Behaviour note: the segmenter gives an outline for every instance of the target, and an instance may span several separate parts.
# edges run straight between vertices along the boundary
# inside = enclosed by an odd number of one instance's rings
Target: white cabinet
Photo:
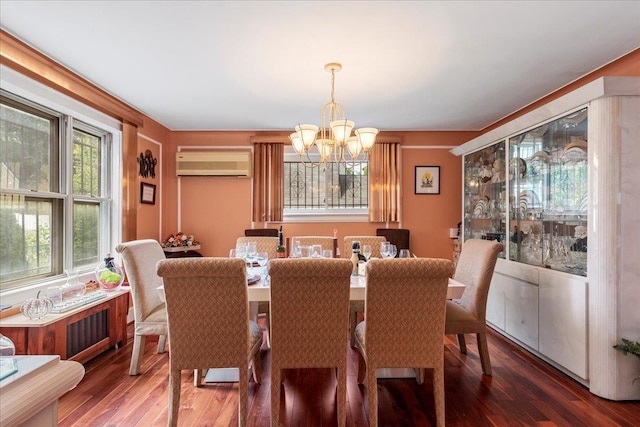
[[[640,225],[638,221],[638,201],[640,197],[640,144],[640,77],[602,77],[450,150],[463,158],[463,198],[461,208],[464,240],[472,237],[499,240],[505,245],[505,251],[497,262],[487,304],[487,323],[588,386],[593,394],[613,400],[634,400],[640,398],[640,389],[628,380],[637,360],[620,354],[611,348],[623,338],[637,340],[640,322],[640,264],[637,260]]]
[[[539,293],[539,352],[543,354],[582,378],[588,378],[587,353],[587,314],[585,309],[587,302],[587,284],[585,279],[544,270],[540,272]]]

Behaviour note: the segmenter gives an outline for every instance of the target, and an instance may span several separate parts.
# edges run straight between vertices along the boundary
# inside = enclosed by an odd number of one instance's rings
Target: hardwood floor
[[[640,402],[613,402],[594,396],[584,387],[491,330],[488,337],[493,371],[493,377],[482,376],[475,339],[468,335],[468,355],[460,354],[452,337],[445,337],[445,366],[446,422],[448,426],[640,426]],[[147,339],[141,375],[130,378],[128,371],[133,339],[124,348],[110,350],[85,364],[86,375],[77,388],[63,396],[59,403],[59,426],[165,426],[167,422],[168,382],[168,354],[157,355],[155,351],[156,342]],[[293,370],[287,374],[280,418],[287,426],[336,426],[335,379],[331,370]],[[192,374],[184,370],[179,421],[180,426],[237,426],[237,384],[208,384],[196,389],[192,383]],[[428,379],[421,387],[413,380],[378,380],[380,426],[424,426],[435,425],[432,389]],[[262,351],[263,372],[261,385],[250,382],[248,427],[262,427],[270,425],[270,352]],[[347,426],[367,426],[367,388],[356,383],[357,353],[349,348]]]

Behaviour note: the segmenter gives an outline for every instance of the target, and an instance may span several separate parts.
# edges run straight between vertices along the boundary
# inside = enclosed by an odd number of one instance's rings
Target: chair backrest
[[[481,322],[485,322],[486,312],[486,307],[489,289],[498,255],[503,249],[503,245],[496,241],[476,239],[469,239],[463,243],[462,250],[459,257],[454,275],[454,280],[461,282],[465,285],[465,289],[459,301],[466,309],[473,313],[477,320]]]
[[[271,302],[271,347],[273,363],[281,367],[329,367],[346,360],[347,354],[350,277],[352,270],[352,263],[346,259],[310,259],[277,259],[269,262]]]
[[[333,250],[333,257],[336,257],[337,240],[331,236],[295,236],[290,238],[291,245],[295,241],[299,243],[302,246],[321,245],[323,250]]]
[[[371,245],[372,252],[370,257],[377,258],[381,258],[380,244],[387,241],[384,236],[346,236],[343,238],[344,244],[344,248],[343,257],[347,258],[351,256],[352,250],[352,245],[353,241],[359,241],[361,246],[367,244]]]
[[[406,229],[394,229],[380,228],[376,230],[376,235],[380,236],[384,236],[389,242],[397,247],[398,253],[402,249],[410,249],[410,230]]]
[[[242,236],[237,238],[236,244],[241,243],[256,242],[257,250],[259,252],[267,252],[269,259],[276,258],[277,254],[276,251],[279,241],[278,237],[254,236],[250,237]]]
[[[375,367],[424,367],[443,359],[443,340],[445,321],[445,308],[448,280],[454,270],[453,262],[445,259],[407,258],[405,259],[376,259],[369,262],[367,268],[367,285],[365,307],[365,331],[367,360]]]
[[[156,273],[156,265],[158,261],[165,259],[165,255],[160,245],[157,241],[150,239],[145,239],[121,243],[116,248],[116,252],[122,256],[123,263],[130,287],[130,291],[133,303],[134,315],[135,322],[143,322],[151,312],[163,303],[160,298],[157,289],[158,286],[162,285],[162,280]]]
[[[278,229],[270,228],[261,228],[257,229],[245,229],[244,233],[246,237],[247,236],[261,236],[274,237],[278,237],[278,233],[279,231]]]
[[[157,274],[163,278],[166,301],[169,337],[170,364],[173,369],[195,369],[236,366],[242,361],[248,361],[250,341],[248,309],[246,267],[244,260],[232,258],[208,258],[191,258],[169,259],[159,262],[157,266]]]

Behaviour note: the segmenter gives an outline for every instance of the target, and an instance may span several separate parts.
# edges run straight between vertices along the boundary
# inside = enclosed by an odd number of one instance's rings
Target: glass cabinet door
[[[516,261],[586,276],[587,256],[588,172],[587,139],[587,110],[586,108],[509,139],[509,192],[510,228],[509,259]]]
[[[464,240],[475,238],[500,241],[504,243],[506,239],[506,214],[507,210],[506,199],[506,163],[505,142],[503,141],[476,152],[464,156]]]

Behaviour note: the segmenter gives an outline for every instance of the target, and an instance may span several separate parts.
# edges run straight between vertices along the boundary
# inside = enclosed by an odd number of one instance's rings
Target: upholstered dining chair
[[[236,244],[243,243],[245,244],[249,242],[256,242],[257,250],[259,252],[264,252],[268,253],[269,260],[276,257],[276,249],[279,241],[278,237],[258,236],[241,236],[236,239]]]
[[[157,335],[159,338],[157,351],[159,354],[165,351],[167,331],[166,305],[161,301],[156,288],[162,284],[162,280],[156,273],[156,262],[165,259],[165,255],[159,243],[154,240],[146,239],[122,243],[116,247],[116,252],[121,255],[130,287],[130,294],[133,302],[134,324],[134,340],[129,372],[130,375],[138,375],[141,368],[144,349],[145,337]]]
[[[321,245],[323,250],[331,250],[335,259],[337,256],[337,239],[331,236],[294,236],[289,239],[291,246],[294,241],[301,246]]]
[[[157,274],[163,278],[167,310],[170,360],[169,399],[169,425],[176,426],[178,418],[181,382],[181,369],[195,369],[196,382],[198,386],[204,370],[210,368],[239,368],[239,425],[246,425],[248,406],[248,367],[251,360],[253,377],[256,383],[260,383],[260,349],[263,339],[262,331],[256,323],[249,320],[246,267],[243,260],[226,258],[182,258],[159,261],[157,265]]]
[[[269,273],[271,277],[271,326],[272,330],[271,353],[271,427],[278,427],[279,423],[282,380],[283,370],[293,368],[335,368],[337,372],[337,410],[338,426],[346,426],[346,386],[348,309],[352,263],[346,259],[309,259],[277,259],[269,262]]]
[[[433,368],[433,388],[437,426],[445,426],[444,405],[444,348],[443,344],[446,296],[449,278],[454,270],[453,261],[442,259],[407,258],[403,259],[376,259],[368,262],[365,319],[357,325],[355,338],[359,356],[358,382],[362,383],[366,374],[369,409],[369,426],[374,427],[378,426],[378,404],[376,368],[417,368],[419,384],[425,368]]]
[[[361,246],[367,244],[371,245],[372,252],[371,255],[372,258],[381,258],[380,244],[387,241],[384,236],[346,236],[343,238],[344,246],[344,253],[343,257],[348,258],[351,256],[352,250],[352,245],[353,241],[360,241]],[[355,301],[350,301],[350,311],[349,315],[350,323],[350,340],[351,346],[355,348],[355,328],[357,324],[358,314],[364,312],[364,301],[353,300]]]
[[[445,334],[456,334],[461,353],[467,352],[464,334],[476,333],[478,350],[484,375],[491,375],[492,373],[486,335],[486,307],[489,289],[498,255],[503,249],[503,245],[496,241],[476,239],[468,239],[463,245],[453,278],[466,286],[460,299],[447,301],[446,308],[446,315]]]

